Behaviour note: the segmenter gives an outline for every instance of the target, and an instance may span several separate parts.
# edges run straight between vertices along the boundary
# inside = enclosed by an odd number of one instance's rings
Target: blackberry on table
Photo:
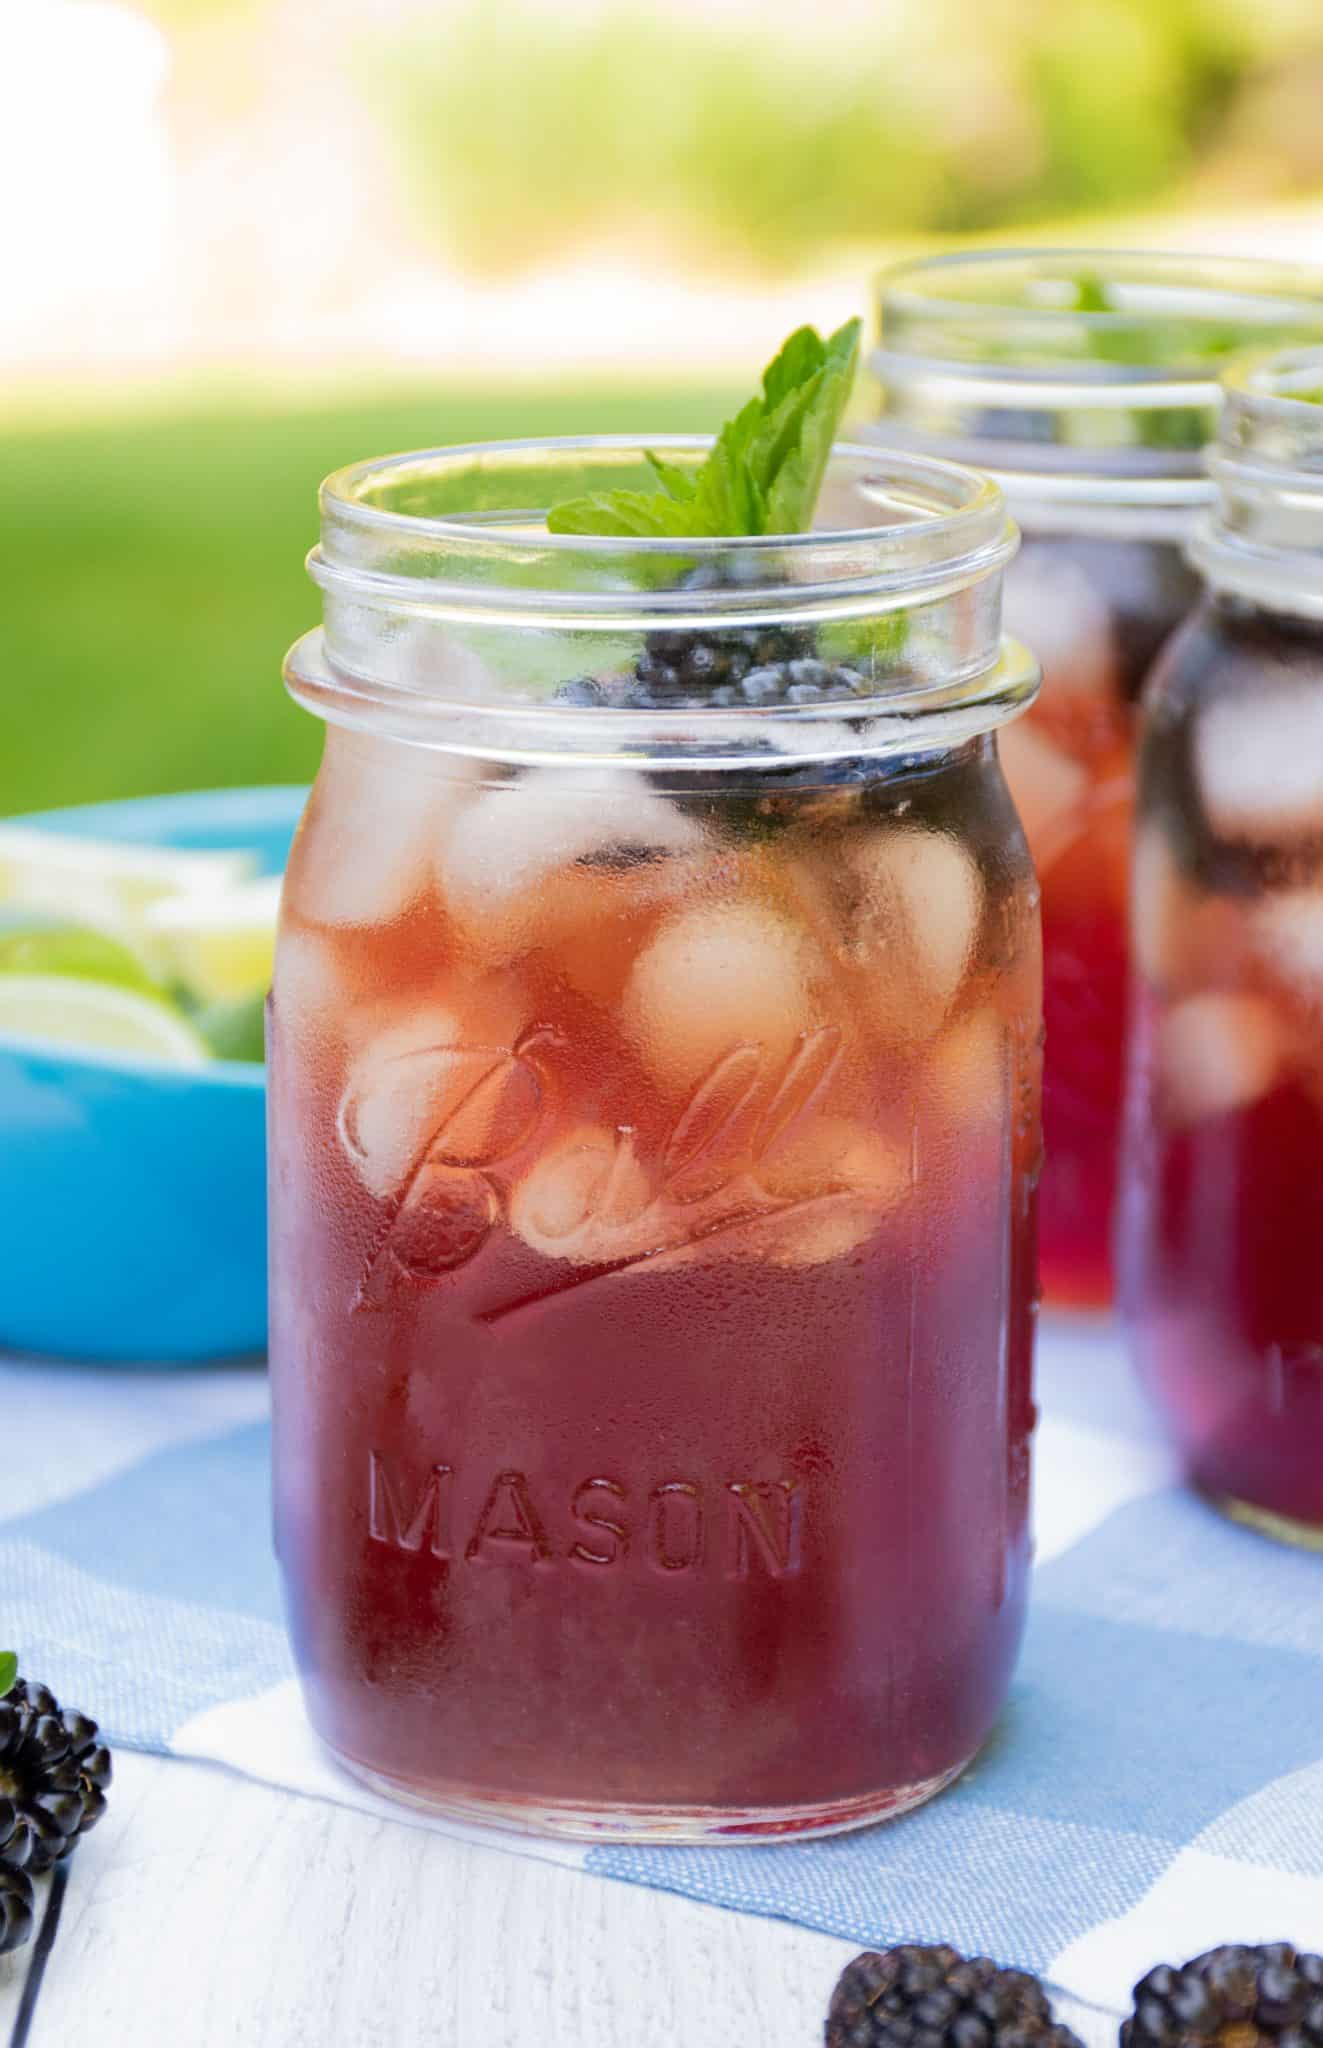
[[[100,1741],[97,1723],[75,1710],[63,1709],[46,1687],[19,1679],[0,1701],[0,1867],[39,1875],[70,1854],[80,1837],[94,1827],[106,1808],[105,1789],[112,1777],[111,1752]]]
[[[21,1947],[31,1936],[34,1919],[34,1887],[26,1871],[5,1861],[0,1848],[0,1956]],[[0,1802],[0,1839],[3,1838],[5,1819],[3,1810],[6,1802]]]
[[[863,1953],[846,1966],[832,1994],[825,2030],[826,2048],[1082,2048],[1074,2032],[1056,2022],[1041,1984],[1029,1973],[1001,1968],[986,1957],[964,1958],[948,1946],[905,1945],[882,1952]]]
[[[1323,2048],[1323,1955],[1299,1951],[1288,1942],[1262,1945],[1223,1945],[1178,1966],[1158,1965],[1135,1986],[1133,2012],[1121,2028],[1121,2048],[1193,2048],[1193,2044],[1214,2044],[1220,2048]]]

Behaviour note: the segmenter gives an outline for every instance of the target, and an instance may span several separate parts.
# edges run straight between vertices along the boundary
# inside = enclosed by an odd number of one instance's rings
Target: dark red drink
[[[385,925],[330,928],[303,914],[311,853],[292,865],[271,1052],[276,1173],[272,1350],[281,1368],[277,1511],[296,1642],[315,1721],[339,1754],[409,1797],[545,1824],[657,1814],[660,1831],[726,1810],[726,1826],[830,1826],[906,1804],[950,1775],[980,1744],[1003,1696],[1021,1627],[1027,1554],[1029,1223],[1012,1190],[1035,1166],[1033,1123],[1015,1129],[1019,1074],[1032,1072],[1034,959],[1022,868],[980,870],[952,839],[911,829],[917,779],[902,775],[861,814],[857,792],[795,796],[775,847],[701,841],[644,871],[578,864],[538,876],[526,937],[456,929],[442,894],[424,894]],[[851,940],[852,864],[895,852],[914,906],[963,922],[931,967],[917,955],[903,999],[924,1036],[911,1039],[898,1009],[865,1017],[850,1004],[901,928]],[[992,759],[954,764],[919,794],[989,833],[1004,807]],[[713,1014],[729,957],[738,958],[747,1029]],[[769,1004],[799,1000],[790,949],[815,962],[802,1013],[776,1016]],[[414,1115],[437,1163],[411,1179]],[[941,987],[977,930],[955,1004]],[[469,946],[486,934],[493,963],[476,975]],[[470,801],[519,806],[518,787]],[[666,1043],[650,1046],[650,1004]]]
[[[1288,1078],[1248,1107],[1219,1113],[1190,1127],[1164,1131],[1156,1147],[1154,1187],[1133,1193],[1136,1230],[1156,1233],[1132,1304],[1137,1362],[1182,1448],[1191,1478],[1202,1491],[1248,1515],[1316,1529],[1323,1544],[1323,1264],[1318,1257],[1323,1208],[1323,1101],[1317,1091]]]
[[[1113,1218],[1116,1198],[1129,972],[1128,917],[1137,699],[1154,656],[1196,596],[1198,585],[1172,541],[1089,539],[1077,534],[1027,539],[1007,578],[1007,626],[1031,644],[1044,669],[1044,689],[1029,714],[1003,737],[1003,759],[1042,887],[1046,1059],[1044,1078],[1045,1161],[1040,1200],[1040,1263],[1044,1295],[1059,1307],[1098,1307],[1111,1299]]]
[[[1122,1227],[1125,1307],[1135,1358],[1198,1487],[1237,1514],[1300,1540],[1323,1541],[1323,1044],[1319,1021],[1323,960],[1323,631],[1228,599],[1208,604],[1177,639],[1156,677],[1144,747],[1135,900],[1137,986]]]
[[[881,346],[874,357],[881,407],[879,437],[973,463],[998,479],[1025,540],[1006,577],[1005,622],[1041,662],[1044,686],[1031,714],[1005,735],[1004,761],[1042,884],[1045,992],[1044,1171],[1041,1192],[1041,1274],[1044,1299],[1063,1308],[1100,1308],[1110,1304],[1128,994],[1127,913],[1137,702],[1152,660],[1198,596],[1182,550],[1212,492],[1202,452],[1216,426],[1219,372],[1229,352],[1320,330],[1323,283],[1306,273],[1257,262],[1108,250],[966,251],[901,266],[880,280]]]
[[[401,1798],[522,1828],[693,1839],[828,1830],[904,1810],[961,1769],[986,1738],[1004,1698],[1025,1615],[1041,994],[1036,887],[990,731],[1033,694],[1032,666],[999,653],[994,569],[1012,544],[995,491],[959,472],[907,465],[895,523],[845,550],[796,537],[796,563],[764,589],[710,545],[708,618],[674,625],[652,587],[608,583],[601,633],[618,665],[624,614],[639,643],[624,674],[588,643],[577,617],[594,606],[586,572],[563,603],[564,557],[549,546],[529,626],[492,624],[491,553],[511,558],[499,607],[527,599],[530,495],[566,451],[495,451],[513,464],[508,535],[490,518],[437,544],[444,621],[414,618],[415,581],[367,685],[303,644],[291,680],[331,716],[326,757],[287,870],[269,1046],[276,1529],[298,1662],[313,1724],[353,1771]],[[929,569],[933,499],[954,590],[913,629],[860,629],[857,586],[892,597],[903,569]],[[878,458],[841,457],[851,527],[879,520]],[[830,610],[806,629],[793,608],[844,576],[840,640]],[[965,660],[984,635],[979,676],[954,684],[939,673],[945,635]],[[412,479],[393,547],[429,545]],[[454,593],[471,556],[481,632]]]

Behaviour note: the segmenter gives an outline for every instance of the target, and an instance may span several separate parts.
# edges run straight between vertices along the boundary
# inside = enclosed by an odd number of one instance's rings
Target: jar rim
[[[550,532],[535,523],[549,508],[544,505],[435,514],[373,501],[373,493],[406,492],[425,483],[444,483],[447,472],[492,475],[503,462],[516,471],[521,461],[546,456],[642,459],[648,449],[678,457],[708,452],[715,436],[669,432],[654,435],[610,434],[534,437],[453,444],[365,459],[332,472],[320,486],[324,544],[327,527],[430,540],[464,549],[480,542],[484,550],[504,550],[512,561],[527,557],[531,538],[538,550],[556,558],[586,553],[607,562],[625,557],[657,560],[711,558],[733,551],[756,556],[805,554],[834,545],[865,546],[910,538],[920,531],[932,538],[948,533],[956,555],[965,536],[972,544],[1005,524],[1005,510],[998,487],[984,473],[937,456],[884,451],[861,442],[837,441],[832,452],[832,472],[839,477],[846,464],[863,472],[852,481],[861,495],[889,480],[928,494],[929,506],[909,514],[784,534],[635,537]]]
[[[1159,519],[1178,537],[1194,509],[1212,497],[1202,452],[1215,431],[1221,403],[1220,373],[1230,356],[1245,347],[1323,339],[1323,271],[1268,259],[1125,249],[1023,247],[953,252],[900,264],[875,281],[881,341],[868,360],[881,400],[873,431],[888,445],[935,452],[990,470],[1026,518],[1037,504],[1084,518],[1121,507]]]
[[[943,253],[897,264],[877,275],[877,299],[884,330],[888,315],[965,322],[973,332],[991,329],[1013,318],[1018,326],[1044,336],[1107,336],[1148,327],[1154,341],[1185,339],[1204,322],[1217,334],[1239,313],[1248,329],[1284,318],[1300,319],[1323,333],[1323,270],[1272,258],[1101,246],[1034,247],[1030,245]],[[1193,355],[1156,353],[1152,360],[1136,362],[1098,357],[1086,361],[1092,380],[1105,383],[1215,381],[1222,349]],[[1077,291],[1086,280],[1107,289],[1162,293],[1159,303],[1091,308],[1029,297],[1032,288],[1055,285]],[[988,298],[957,290],[924,290],[924,283],[1014,275],[1019,271],[1022,291]],[[1083,366],[1078,358],[1065,358],[1065,367],[1076,376]]]
[[[591,755],[610,742],[627,751],[684,738],[664,700],[627,709],[563,698],[561,687],[619,671],[647,654],[650,636],[711,633],[755,647],[773,630],[835,646],[857,680],[845,697],[804,700],[686,704],[679,728],[700,726],[716,749],[774,742],[778,753],[889,745],[884,713],[903,734],[921,714],[927,731],[953,731],[972,718],[986,729],[1019,707],[1035,679],[1007,656],[1000,639],[1000,577],[1019,540],[996,482],[946,461],[847,442],[833,448],[818,506],[818,525],[805,534],[644,539],[545,532],[545,507],[584,488],[583,478],[650,480],[646,449],[697,463],[712,437],[611,435],[467,444],[363,462],[328,479],[322,490],[322,538],[308,565],[323,594],[323,632],[300,643],[286,675],[299,700],[347,721],[390,719],[398,731],[447,730],[455,746],[490,747],[513,760],[543,725],[547,747]]]
[[[1323,346],[1260,352],[1229,367],[1223,379],[1226,402],[1216,443],[1209,449],[1208,468],[1217,493],[1215,503],[1192,537],[1190,551],[1192,562],[1211,587],[1252,602],[1314,620],[1323,620]]]
[[[1227,396],[1240,401],[1245,410],[1295,424],[1306,430],[1314,426],[1323,438],[1323,344],[1309,344],[1287,349],[1255,352],[1228,366],[1221,379]],[[1307,388],[1309,395],[1300,395]]]

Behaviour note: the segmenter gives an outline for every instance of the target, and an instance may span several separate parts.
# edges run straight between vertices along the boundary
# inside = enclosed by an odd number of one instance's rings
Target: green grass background
[[[585,431],[656,431],[711,428],[729,409],[729,392],[601,388],[505,392],[414,391],[281,411],[249,401],[91,424],[10,426],[0,433],[0,589],[0,813],[178,789],[306,779],[317,765],[320,728],[286,698],[278,675],[285,648],[318,617],[317,595],[302,564],[317,529],[316,486],[327,471],[367,455],[470,439]]]

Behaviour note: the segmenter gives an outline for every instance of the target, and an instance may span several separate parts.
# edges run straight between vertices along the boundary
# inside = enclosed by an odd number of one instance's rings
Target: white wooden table
[[[832,1983],[855,1946],[781,1922],[736,1914],[283,1793],[209,1767],[121,1753],[109,1815],[77,1853],[28,2048],[816,2048]],[[32,1948],[0,1961],[0,2048],[7,2048]],[[1115,2048],[1117,2016],[1061,2001],[1057,2009],[1091,2048]]]

